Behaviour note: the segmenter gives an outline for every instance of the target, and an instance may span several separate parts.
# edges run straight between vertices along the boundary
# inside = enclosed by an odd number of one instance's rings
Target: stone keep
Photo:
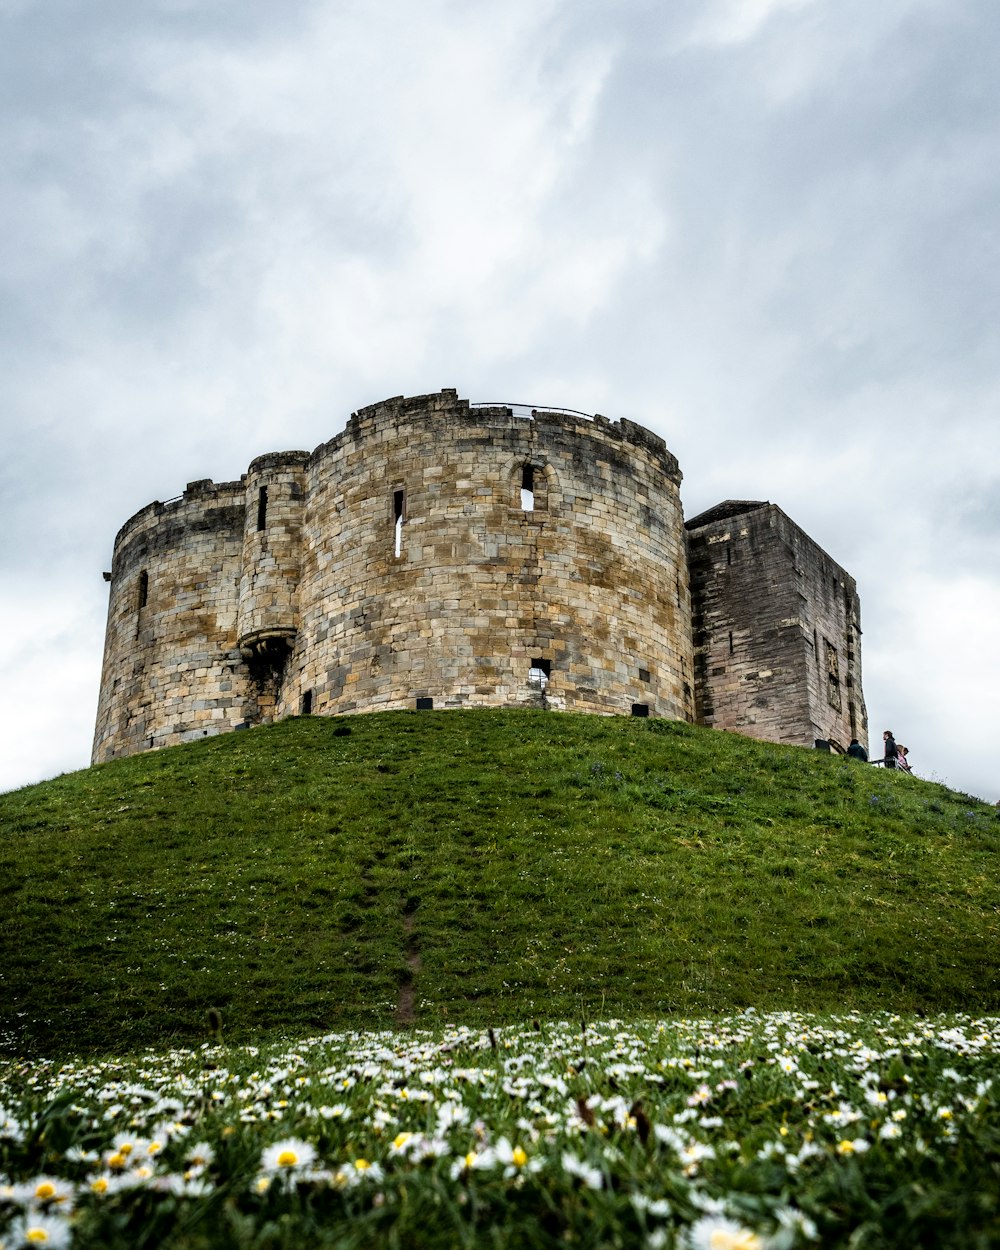
[[[472,406],[447,389],[439,394],[389,400],[354,413],[343,433],[314,450],[261,455],[238,482],[192,481],[179,499],[147,506],[124,525],[115,540],[103,670],[93,756],[96,762],[302,712],[331,714],[409,707],[529,706],[695,720],[781,741],[864,737],[858,645],[850,660],[809,579],[796,581],[795,562],[820,550],[777,509],[785,527],[778,546],[756,543],[763,579],[744,604],[744,588],[712,558],[724,547],[716,509],[684,527],[678,463],[660,438],[632,422],[551,411]],[[775,629],[788,641],[792,614],[783,593],[795,583],[806,592],[796,617],[801,644],[836,637],[854,695],[834,707],[831,688],[801,666],[799,653],[758,649]],[[746,672],[716,654],[739,636]],[[853,590],[854,583],[822,553],[825,571]],[[690,568],[696,571],[693,634]]]
[[[610,713],[640,705],[653,714],[690,720],[694,713],[689,591],[678,463],[660,439],[634,423],[540,411],[521,418],[508,408],[472,407],[449,389],[436,395],[385,401],[354,414],[343,433],[314,451],[260,456],[237,483],[192,482],[180,499],[149,505],[126,523],[115,541],[107,634],[94,754],[95,762],[299,712],[338,713],[413,706],[419,698],[441,708],[518,705]]]

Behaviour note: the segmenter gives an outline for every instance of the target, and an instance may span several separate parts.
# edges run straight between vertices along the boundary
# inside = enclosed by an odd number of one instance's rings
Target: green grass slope
[[[780,747],[672,722],[507,710],[305,718],[108,764],[0,796],[2,947],[0,951],[0,1045],[9,1053],[119,1050],[203,1036],[208,1011],[217,1008],[232,1041],[266,1029],[319,1030],[455,1020],[472,1023],[615,1013],[704,1013],[746,1006],[805,1009],[1000,1010],[1000,812],[941,786],[803,749]]]

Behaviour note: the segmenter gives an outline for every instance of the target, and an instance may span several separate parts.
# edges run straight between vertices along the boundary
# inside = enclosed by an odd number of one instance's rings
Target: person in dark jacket
[[[884,758],[876,763],[882,763],[887,769],[895,769],[897,766],[898,749],[892,731],[887,730],[883,732],[884,750]]]
[[[846,753],[851,758],[864,762],[868,762],[869,757],[865,748],[860,744],[856,738],[852,738]]]

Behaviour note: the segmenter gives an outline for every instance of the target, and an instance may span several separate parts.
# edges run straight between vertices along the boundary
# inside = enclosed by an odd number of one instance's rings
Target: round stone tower
[[[182,500],[144,510],[143,532],[161,535],[159,560],[145,556],[149,578],[172,586],[196,562],[219,602],[214,629],[199,615],[206,646],[194,652],[169,642],[182,634],[179,618],[157,643],[142,639],[135,554],[129,521],[116,543],[111,608],[94,759],[98,760],[275,716],[412,707],[530,706],[693,719],[691,615],[678,464],[659,437],[630,422],[559,412],[473,406],[449,392],[389,400],[355,413],[343,433],[315,450],[258,457],[240,483],[190,486]],[[155,695],[142,703],[142,734],[131,731],[132,694],[113,684],[123,665],[139,663],[147,676],[143,695],[156,691],[167,672],[182,675],[186,697],[161,706]],[[212,493],[229,501],[231,528],[207,544],[207,500]]]

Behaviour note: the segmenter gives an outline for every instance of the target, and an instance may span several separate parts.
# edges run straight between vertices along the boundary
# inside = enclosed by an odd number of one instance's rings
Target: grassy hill
[[[108,764],[0,796],[2,932],[0,955],[0,1046],[9,1053],[119,1050],[203,1037],[210,1009],[219,1010],[231,1041],[268,1029],[303,1031],[451,1021],[485,1024],[544,1017],[714,1012],[734,1008],[1000,1010],[1000,811],[941,786],[802,749],[784,748],[672,722],[506,710],[305,718]]]

